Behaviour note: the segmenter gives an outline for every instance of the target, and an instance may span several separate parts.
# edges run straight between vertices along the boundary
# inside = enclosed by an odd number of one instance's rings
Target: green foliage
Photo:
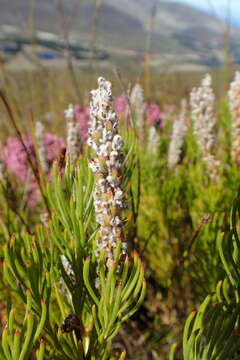
[[[108,265],[103,250],[99,258],[96,252],[96,243],[99,226],[95,220],[94,199],[95,177],[87,165],[92,155],[87,147],[75,164],[66,158],[66,166],[55,164],[52,172],[48,178],[38,171],[46,204],[42,202],[33,210],[27,209],[23,189],[17,190],[17,180],[8,174],[9,186],[1,185],[0,235],[1,241],[0,255],[2,262],[0,266],[0,300],[3,329],[1,335],[0,358],[5,360],[22,358],[28,360],[30,354],[38,359],[62,360],[133,359],[169,359],[200,360],[236,360],[239,347],[239,282],[240,278],[239,259],[240,243],[238,230],[239,198],[235,200],[230,219],[228,213],[239,184],[239,170],[231,161],[231,122],[227,101],[219,102],[218,146],[217,155],[222,164],[219,183],[211,183],[203,162],[189,121],[189,127],[180,161],[176,169],[169,169],[167,160],[173,120],[172,116],[166,117],[164,129],[156,129],[162,139],[156,153],[152,153],[147,140],[148,124],[144,129],[146,137],[144,143],[140,143],[137,132],[137,120],[134,116],[134,129],[122,122],[121,129],[124,139],[124,170],[123,179],[129,205],[126,215],[126,233],[131,255],[126,257],[121,255],[121,243],[116,250],[114,262]],[[169,343],[179,343],[184,323],[190,312],[184,331],[183,356],[180,346],[173,345],[169,355]],[[57,115],[66,99],[63,92],[58,106],[50,99]],[[143,265],[140,260],[140,255],[144,262],[148,286],[147,298],[143,301],[146,290]],[[40,224],[40,215],[44,215],[48,220]],[[201,305],[197,313],[190,313]]]
[[[238,230],[239,224],[238,218],[240,214],[240,197],[238,195],[233,204],[231,214],[231,220],[229,228],[218,236],[217,246],[222,263],[226,274],[224,279],[219,281],[216,287],[215,293],[208,295],[197,311],[190,314],[185,325],[183,337],[183,360],[189,360],[207,359],[210,360],[224,360],[239,359],[240,336],[239,329],[240,320],[239,316],[240,312],[239,303],[239,286],[240,246]],[[170,359],[174,359],[175,345],[170,352]]]
[[[143,266],[136,251],[123,261],[120,242],[115,253],[115,261],[111,266],[107,265],[104,250],[99,261],[95,256],[95,239],[98,228],[95,222],[93,203],[94,177],[88,166],[86,157],[81,157],[76,165],[69,162],[63,174],[56,164],[53,170],[53,178],[45,190],[47,201],[51,216],[47,224],[43,225],[37,225],[29,235],[24,228],[12,228],[10,238],[8,233],[4,234],[4,255],[3,276],[5,284],[10,288],[10,292],[17,310],[10,310],[8,324],[4,329],[2,337],[2,352],[7,359],[28,359],[30,353],[35,353],[38,359],[71,359],[108,359],[110,354],[108,347],[111,341],[118,333],[123,322],[135,313],[143,301],[146,289]],[[18,321],[24,323],[20,333],[17,329],[13,335],[14,312],[20,312]],[[23,316],[21,304],[26,304],[26,312]],[[125,177],[127,183],[130,176],[131,168]]]

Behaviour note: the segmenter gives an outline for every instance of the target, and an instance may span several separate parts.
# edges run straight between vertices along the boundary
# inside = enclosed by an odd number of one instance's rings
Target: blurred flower
[[[20,140],[16,137],[11,136],[7,140],[3,148],[4,159],[7,167],[8,171],[13,174],[19,179],[26,185],[27,199],[27,203],[30,208],[34,207],[38,203],[40,196],[39,190],[28,161],[28,157],[24,148]],[[48,133],[43,135],[44,144],[46,151],[46,159],[50,169],[51,168],[54,160],[56,160],[60,155],[62,150],[65,146],[63,139],[53,134]],[[25,135],[23,139],[29,155],[34,165],[36,165],[36,154],[33,142],[31,135]]]
[[[83,143],[85,144],[87,142],[89,125],[90,115],[90,108],[88,107],[83,107],[79,105],[75,105],[74,108],[74,113],[77,124],[78,131],[79,131],[82,142]]]
[[[130,96],[130,102],[133,109],[136,113],[141,112],[141,114],[144,110],[144,91],[141,85],[137,83],[134,86],[132,89]]]
[[[44,138],[45,147],[46,151],[46,158],[50,166],[52,166],[53,162],[58,159],[64,149],[65,149],[66,145],[62,137],[60,137],[54,134],[49,133],[45,133]]]
[[[121,95],[117,97],[116,97],[114,101],[115,109],[117,113],[117,115],[121,117],[126,115],[126,114],[128,107],[128,100],[126,96],[125,95]]]
[[[136,126],[138,130],[139,138],[140,142],[144,143],[145,131],[144,113],[145,111],[144,97],[144,93],[143,89],[140,84],[135,84],[135,85],[132,90],[130,96],[130,102],[132,109],[133,112],[136,119]]]
[[[156,104],[151,104],[147,105],[146,103],[145,107],[146,115],[147,120],[151,125],[160,126],[161,130],[163,128],[164,124],[165,113],[161,112],[159,106]]]
[[[149,129],[148,134],[148,148],[150,152],[151,153],[155,155],[157,152],[158,148],[160,144],[160,137],[155,127],[153,126],[152,125]]]
[[[229,96],[229,100],[230,110],[232,118],[232,144],[231,155],[234,162],[239,166],[240,166],[240,72],[236,72],[234,80],[230,85],[230,89],[228,94]]]
[[[29,166],[26,152],[20,140],[16,137],[10,136],[7,140],[4,147],[3,152],[4,150],[4,156],[5,160],[8,170],[19,178],[23,181],[25,181],[28,175],[28,170]],[[36,158],[34,146],[31,135],[26,135],[28,136],[24,136],[24,142],[27,149],[28,153],[34,163]]]
[[[215,111],[215,97],[211,86],[212,84],[212,80],[211,75],[207,74],[202,81],[200,87],[193,89],[190,95],[190,101],[192,112],[193,123],[194,129],[194,133],[197,139],[198,144],[203,156],[203,160],[205,163],[210,177],[212,181],[216,182],[219,177],[219,172],[218,170],[220,163],[215,157],[216,136],[215,133],[216,120]]]
[[[181,103],[181,110],[180,114],[179,119],[176,119],[173,123],[173,127],[171,139],[169,148],[168,157],[168,164],[169,168],[172,168],[176,166],[180,161],[181,157],[182,149],[184,142],[185,135],[187,131],[186,119],[187,115],[187,103],[185,99],[183,99]]]

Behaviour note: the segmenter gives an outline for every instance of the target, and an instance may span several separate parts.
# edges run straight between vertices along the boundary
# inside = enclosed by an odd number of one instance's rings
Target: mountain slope
[[[197,59],[192,61],[212,61],[216,63],[222,61],[220,53],[223,49],[224,27],[219,20],[201,10],[179,3],[158,0],[154,30],[152,35],[151,52],[157,54],[175,54],[179,56],[192,54],[194,59],[197,54]],[[146,35],[149,24],[153,0],[102,0],[98,22],[98,36],[99,46],[109,49],[120,49],[141,52],[145,50],[146,42]],[[62,34],[61,23],[56,9],[54,0],[1,0],[0,24],[8,24],[19,25],[23,32],[27,31],[29,20],[34,21],[36,29]],[[80,43],[90,43],[92,36],[92,22],[94,5],[94,0],[80,0],[80,9],[73,22],[71,30],[75,39]],[[70,10],[75,0],[62,0],[66,15]],[[236,34],[233,31],[232,44],[236,49],[239,42]]]

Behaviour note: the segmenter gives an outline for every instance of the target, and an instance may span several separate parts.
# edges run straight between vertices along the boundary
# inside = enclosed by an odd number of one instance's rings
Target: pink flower
[[[62,151],[65,147],[65,143],[63,139],[64,138],[59,137],[56,135],[50,133],[46,133],[44,136],[44,141],[46,149],[46,159],[51,166],[53,162],[53,161],[59,158],[60,155]]]
[[[75,117],[78,124],[78,128],[81,138],[82,142],[85,143],[87,142],[89,125],[90,115],[90,111],[89,107],[84,108],[79,105],[75,105],[74,108]]]
[[[27,204],[29,208],[35,207],[39,201],[40,195],[38,185],[30,167],[27,154],[20,140],[16,137],[10,136],[7,140],[3,148],[3,151],[6,165],[10,173],[14,174],[16,177],[26,184],[27,197]],[[53,134],[48,133],[44,135],[44,141],[46,148],[46,158],[51,168],[54,160],[59,158],[62,151],[65,147],[65,144],[63,139]],[[32,162],[35,167],[36,163],[36,153],[31,135],[26,135],[23,137],[24,143],[31,158]],[[20,192],[23,186],[21,185]]]
[[[23,181],[25,181],[28,175],[29,164],[27,155],[25,150],[20,140],[16,137],[10,136],[7,140],[5,145],[3,149],[5,160],[8,170],[14,174]],[[50,166],[52,165],[53,161],[59,157],[61,153],[65,146],[64,140],[61,138],[53,134],[48,133],[44,135],[44,140],[46,148],[46,156]],[[26,135],[23,139],[29,154],[34,165],[36,164],[36,153],[31,135]]]
[[[11,172],[23,181],[27,180],[28,174],[28,161],[26,152],[20,140],[16,137],[10,136],[7,140],[5,145],[3,149],[5,160],[8,170]],[[31,157],[32,161],[35,161],[36,157],[35,151],[31,135],[24,136],[24,142],[28,151],[28,152]]]
[[[115,108],[116,112],[119,116],[123,116],[127,114],[126,113],[128,106],[128,101],[126,96],[125,95],[121,95],[115,98]]]
[[[156,104],[146,104],[145,107],[147,121],[152,125],[157,125],[161,127],[159,128],[163,128],[164,124],[163,124],[165,116],[167,115],[163,112],[161,112],[159,106]]]

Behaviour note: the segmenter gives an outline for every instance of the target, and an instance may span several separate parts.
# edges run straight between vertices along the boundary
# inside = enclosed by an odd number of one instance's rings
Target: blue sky
[[[199,7],[210,11],[214,10],[215,13],[222,16],[223,18],[226,13],[227,5],[229,3],[231,4],[231,8],[232,18],[234,22],[240,24],[240,0],[177,0],[183,2],[188,3],[197,7]]]

